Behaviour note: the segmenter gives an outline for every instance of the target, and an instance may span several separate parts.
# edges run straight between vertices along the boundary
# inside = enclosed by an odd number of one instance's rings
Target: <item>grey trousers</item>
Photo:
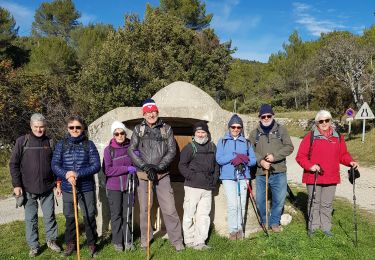
[[[157,198],[160,206],[164,221],[167,231],[169,239],[174,246],[184,243],[183,242],[181,224],[179,217],[176,210],[173,190],[170,183],[170,178],[168,174],[154,185],[156,192]],[[140,208],[140,219],[141,239],[141,243],[143,247],[147,245],[147,204],[148,196],[148,181],[143,180],[139,179],[138,196]],[[153,195],[153,188],[151,191],[151,208],[153,201],[152,202]],[[152,239],[152,232],[153,234],[152,227],[150,229],[150,239]]]
[[[57,223],[55,218],[55,214],[54,195],[52,190],[43,194],[34,194],[26,192],[25,217],[26,236],[26,240],[30,248],[36,248],[40,246],[38,241],[39,237],[38,230],[38,199],[43,213],[43,219],[45,228],[46,236],[46,241],[56,240],[57,236]]]
[[[312,231],[319,229],[323,231],[330,231],[332,226],[331,219],[332,221],[333,201],[336,189],[336,185],[316,185],[316,193],[311,210],[312,213],[308,212],[308,215],[310,215],[310,218],[308,222],[308,228]],[[310,210],[310,206],[313,189],[313,185],[307,185],[308,195],[308,211]]]

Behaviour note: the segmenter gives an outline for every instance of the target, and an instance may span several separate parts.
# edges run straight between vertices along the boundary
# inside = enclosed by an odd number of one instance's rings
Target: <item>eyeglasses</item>
[[[117,132],[113,134],[115,135],[113,136],[119,137],[117,136],[121,136],[119,135],[123,136],[125,135],[125,132],[119,132],[121,133]]]
[[[148,112],[144,113],[146,116],[157,115],[158,113],[158,111],[150,111],[152,112]]]
[[[68,129],[73,130],[75,129],[80,130],[82,129],[82,126],[68,126]]]
[[[319,124],[323,124],[325,121],[325,123],[329,123],[330,121],[330,119],[327,119],[323,120],[319,120],[318,122]]]
[[[261,119],[267,119],[265,118],[269,119],[272,118],[272,115],[265,115],[261,116]]]
[[[234,130],[235,129],[239,129],[239,130],[243,128],[240,126],[230,126],[230,128]]]

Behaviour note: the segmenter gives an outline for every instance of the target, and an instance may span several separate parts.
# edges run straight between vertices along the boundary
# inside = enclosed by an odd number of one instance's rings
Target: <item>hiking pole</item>
[[[245,175],[245,180],[249,191],[249,195],[250,199],[251,202],[257,218],[258,222],[262,228],[265,234],[268,236],[268,232],[261,220],[261,218],[259,212],[254,195],[253,194],[252,189],[249,182],[250,182]]]
[[[358,231],[357,227],[356,210],[356,203],[355,186],[355,176],[354,169],[352,166],[350,169],[353,177],[353,207],[354,205],[353,212],[354,229],[355,235],[355,247],[357,247],[358,243]]]
[[[240,182],[239,175],[240,177],[240,173],[239,169],[236,169],[237,188],[238,194],[238,205],[237,210],[238,208],[240,213],[241,219],[241,223],[242,239],[244,236],[244,224],[242,212],[241,194]],[[238,222],[238,217],[237,220]],[[238,227],[238,224],[237,225]]]
[[[126,216],[126,221],[125,238],[125,253],[126,251],[126,247],[128,243],[128,239],[129,225],[129,216],[130,202],[131,186],[130,181],[130,177],[128,173],[127,184],[127,186],[126,186],[128,190],[127,199]]]
[[[312,194],[310,202],[308,218],[309,224],[309,231],[312,232],[312,225],[313,215],[311,211],[312,211],[312,206],[315,200],[316,192],[316,188],[318,175],[318,171],[315,171],[314,174],[314,183],[313,187]]]
[[[131,243],[133,246],[134,240],[134,213],[135,197],[135,175],[133,174],[131,178],[132,178],[132,208],[131,215],[132,213],[131,218]]]
[[[72,185],[73,195],[74,211],[75,221],[76,233],[77,255],[77,259],[80,260],[80,248],[79,231],[78,214],[77,201],[77,197],[76,186],[74,185]]]
[[[151,259],[150,258],[150,237],[151,213],[151,197],[152,183],[149,179],[148,182],[148,211],[147,228],[147,260]]]
[[[266,196],[265,194],[266,200],[265,199],[266,206],[266,228],[268,228],[268,180],[269,170],[265,170],[264,173],[265,171],[266,179]]]

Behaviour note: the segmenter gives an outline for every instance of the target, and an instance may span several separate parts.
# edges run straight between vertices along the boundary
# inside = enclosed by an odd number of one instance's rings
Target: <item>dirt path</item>
[[[359,167],[361,177],[356,180],[356,195],[357,203],[360,207],[368,210],[375,211],[375,168],[367,168]],[[302,181],[302,168],[296,163],[295,159],[301,139],[292,137],[292,141],[294,145],[295,149],[292,155],[287,158],[288,176],[288,181],[299,185],[303,185],[301,181]],[[345,198],[352,202],[353,199],[353,188],[352,184],[348,181],[347,173],[348,167],[344,166],[340,166],[341,184],[337,185],[336,196]]]
[[[368,210],[375,211],[375,168],[360,168],[361,177],[356,180],[356,189],[357,205]],[[0,201],[0,224],[11,222],[17,220],[24,220],[24,212],[23,208],[15,209],[15,201],[13,197],[1,200]],[[292,137],[292,139],[295,149],[292,155],[288,157],[287,161],[288,171],[288,181],[298,185],[304,185],[301,183],[302,175],[302,169],[295,160],[296,154],[301,140],[298,138]],[[352,202],[353,194],[353,187],[348,180],[347,175],[347,167],[343,166],[341,168],[341,175],[342,183],[337,187],[336,196],[345,198]],[[56,206],[56,212],[61,214],[62,210],[61,196],[58,200],[59,206]],[[39,208],[39,216],[43,216],[41,211]]]

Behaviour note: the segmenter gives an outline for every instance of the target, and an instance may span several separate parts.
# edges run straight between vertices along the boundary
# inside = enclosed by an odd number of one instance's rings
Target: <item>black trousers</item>
[[[131,224],[132,218],[132,212],[133,196],[129,196],[129,194],[126,190],[126,192],[107,190],[107,194],[110,207],[111,215],[112,239],[112,244],[123,244],[123,243],[127,244],[131,243],[131,238],[132,232],[131,234],[132,222]]]
[[[97,240],[96,222],[95,215],[96,211],[95,198],[95,191],[88,191],[90,192],[77,193],[77,197],[80,209],[84,217],[85,231],[88,245],[94,245]],[[74,214],[74,210],[73,193],[63,192],[63,213],[66,219],[66,223],[65,238],[66,243],[74,243],[76,240],[76,231]]]

